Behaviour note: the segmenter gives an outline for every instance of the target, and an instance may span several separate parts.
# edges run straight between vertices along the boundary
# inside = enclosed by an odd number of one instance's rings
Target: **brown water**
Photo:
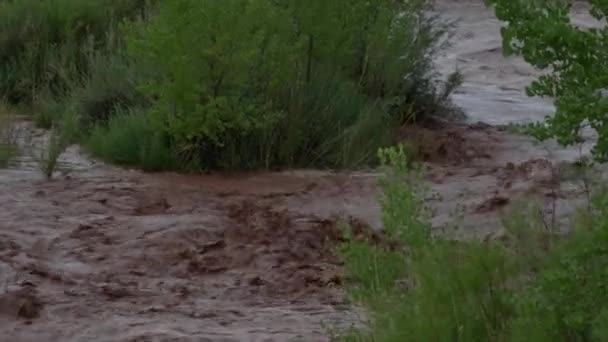
[[[335,220],[342,219],[380,230],[381,224],[374,173],[337,174],[315,171],[299,171],[263,174],[190,176],[171,174],[149,174],[112,167],[91,161],[74,146],[62,156],[61,170],[53,181],[43,180],[33,159],[24,157],[7,170],[0,170],[0,333],[14,341],[325,341],[329,330],[347,327],[361,320],[342,292],[340,266],[330,247],[341,238]],[[492,238],[502,235],[501,214],[520,198],[536,199],[545,210],[545,215],[559,223],[586,198],[581,181],[561,167],[580,156],[578,149],[562,149],[552,144],[539,144],[497,128],[481,126],[462,126],[417,131],[416,139],[428,139],[426,154],[431,162],[426,178],[431,189],[426,200],[435,211],[433,222],[437,232],[456,238]],[[442,2],[438,8],[446,17],[461,18],[454,46],[439,60],[444,72],[460,66],[468,80],[454,100],[467,111],[471,122],[483,121],[492,125],[535,120],[552,111],[549,103],[525,97],[522,89],[536,73],[516,58],[505,59],[500,52],[499,24],[483,6],[468,2]],[[459,229],[446,228],[447,222],[460,222]]]

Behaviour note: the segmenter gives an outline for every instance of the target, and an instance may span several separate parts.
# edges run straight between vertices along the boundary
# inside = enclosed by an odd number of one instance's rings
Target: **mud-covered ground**
[[[341,237],[335,221],[346,219],[364,228],[381,229],[374,173],[335,174],[315,171],[298,171],[268,174],[185,176],[173,174],[145,174],[94,163],[72,148],[62,158],[64,170],[52,181],[44,181],[32,161],[25,158],[8,170],[0,170],[0,341],[280,341],[325,341],[330,331],[354,325],[362,319],[341,291],[340,265],[332,249]],[[429,161],[427,202],[436,211],[433,220],[437,233],[457,238],[493,238],[502,235],[500,215],[520,198],[533,198],[541,204],[548,219],[562,224],[568,213],[586,200],[583,182],[567,165],[580,156],[578,149],[561,149],[552,144],[535,144],[529,139],[492,126],[538,119],[551,111],[550,103],[524,97],[523,88],[536,72],[515,58],[503,58],[500,49],[499,22],[479,2],[441,2],[437,8],[445,17],[460,18],[454,44],[439,61],[444,73],[458,66],[468,79],[454,100],[469,114],[469,124],[402,132],[405,139],[425,142],[420,152]],[[459,222],[459,229],[445,228],[449,223]]]

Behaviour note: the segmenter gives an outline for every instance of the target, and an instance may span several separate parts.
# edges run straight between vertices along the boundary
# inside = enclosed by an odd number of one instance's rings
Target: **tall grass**
[[[608,197],[601,191],[594,202],[592,211],[580,216],[586,219],[577,221],[567,237],[554,235],[543,228],[543,219],[534,205],[522,204],[505,218],[505,226],[509,233],[509,242],[447,241],[432,236],[415,176],[410,170],[403,150],[389,150],[384,161],[390,167],[381,182],[383,193],[383,220],[386,234],[399,248],[390,248],[348,238],[340,248],[351,296],[370,310],[370,321],[367,327],[347,333],[338,339],[345,341],[605,341],[608,327],[606,282],[608,278],[608,250],[606,243],[608,235]]]
[[[157,129],[145,114],[137,111],[119,111],[109,119],[108,124],[96,126],[85,142],[87,148],[92,154],[101,158],[106,161],[120,165],[141,167],[144,171],[154,171],[173,170],[180,167],[175,157],[175,153],[168,144],[161,132]]]
[[[554,239],[552,247],[540,266],[534,281],[516,297],[516,315],[513,319],[509,337],[513,341],[533,340],[538,341],[605,341],[608,337],[608,317],[607,313],[608,293],[606,286],[608,279],[608,197],[603,189],[599,190],[591,204],[592,210],[574,220],[573,230],[566,238]]]
[[[31,103],[40,92],[49,92],[54,95],[63,95],[69,91],[72,83],[88,73],[88,59],[92,52],[103,47],[118,48],[120,37],[114,35],[113,39],[108,39],[108,33],[124,19],[138,16],[146,2],[141,0],[102,0],[98,1],[56,0],[41,1],[37,0],[25,0],[21,1],[0,1],[0,31],[2,35],[0,41],[0,92],[11,104],[24,103]]]
[[[420,197],[421,191],[418,173],[407,159],[404,149],[389,149],[382,153],[383,164],[387,167],[387,173],[380,183],[383,190],[382,203],[385,235],[399,247],[392,249],[348,240],[341,248],[347,274],[358,280],[350,285],[352,295],[371,310],[372,318],[369,328],[344,337],[345,341],[492,341],[504,330],[502,318],[508,314],[508,303],[501,293],[502,283],[509,273],[508,258],[501,249],[476,242],[457,243],[432,238],[428,213]],[[358,258],[352,258],[353,250],[357,251]],[[364,285],[371,282],[373,287]]]
[[[12,110],[5,103],[0,101],[0,168],[4,168],[8,166],[10,160],[16,156],[18,151],[18,130],[16,121]]]
[[[137,89],[138,74],[136,69],[123,53],[119,51],[99,51],[89,57],[88,63],[89,73],[80,82],[79,86],[72,92],[70,100],[74,103],[82,118],[83,127],[90,127],[99,122],[106,123],[111,114],[117,110],[144,106],[146,100]]]
[[[79,140],[79,117],[75,111],[68,109],[61,116],[60,120],[54,123],[50,131],[49,139],[42,142],[41,146],[37,149],[38,154],[34,156],[40,170],[47,179],[51,179],[56,171],[60,157],[67,148]]]

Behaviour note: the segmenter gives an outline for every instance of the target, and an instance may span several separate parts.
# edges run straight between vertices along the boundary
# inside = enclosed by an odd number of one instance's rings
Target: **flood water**
[[[297,171],[233,175],[206,175],[150,174],[110,166],[90,159],[75,146],[62,155],[60,169],[53,181],[43,180],[34,157],[23,157],[0,175],[0,334],[21,341],[327,341],[327,326],[343,328],[359,321],[360,317],[341,292],[340,265],[326,243],[339,241],[338,223],[343,220],[380,230],[381,224],[375,173],[337,173],[314,171]],[[578,148],[564,149],[552,143],[539,144],[526,137],[514,135],[495,127],[460,126],[429,132],[438,143],[437,150],[448,150],[445,160],[431,164],[425,177],[430,188],[425,198],[434,211],[433,223],[437,233],[454,238],[493,238],[504,234],[500,219],[516,201],[527,198],[538,201],[548,218],[554,216],[562,223],[575,207],[585,202],[579,180],[561,173],[560,162],[572,161],[581,156]],[[464,86],[454,95],[454,101],[467,113],[469,123],[483,122],[493,126],[537,120],[552,112],[551,101],[528,98],[523,89],[539,73],[518,58],[504,58],[501,51],[500,24],[490,11],[477,2],[445,1],[437,6],[444,17],[458,20],[454,43],[437,61],[443,75],[459,67],[465,76]],[[34,141],[44,141],[44,133],[35,133]],[[587,22],[582,13],[576,20]],[[459,223],[456,229],[447,223]]]

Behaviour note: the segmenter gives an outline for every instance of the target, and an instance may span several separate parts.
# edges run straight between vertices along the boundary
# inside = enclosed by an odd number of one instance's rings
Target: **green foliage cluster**
[[[605,24],[608,8],[606,1],[600,0],[589,0],[591,16],[602,22],[598,28],[584,29],[578,27],[571,21],[570,14],[573,2],[568,0],[535,1],[529,0],[486,0],[487,3],[493,5],[498,18],[507,24],[502,30],[504,52],[508,55],[515,54],[520,55],[530,64],[547,72],[527,88],[528,96],[554,97],[556,112],[552,117],[547,117],[545,122],[532,124],[528,131],[538,138],[542,139],[555,138],[565,146],[581,142],[581,130],[585,127],[591,127],[599,136],[593,152],[598,161],[608,161],[608,99],[603,91],[608,87],[608,68],[606,64],[608,53],[608,33]]]
[[[370,310],[370,325],[350,332],[337,338],[346,341],[605,341],[608,327],[606,308],[608,304],[607,277],[608,197],[603,192],[594,201],[592,211],[587,212],[568,236],[556,236],[546,230],[537,206],[524,202],[505,218],[504,226],[509,231],[508,242],[448,241],[432,236],[427,214],[423,204],[418,172],[408,163],[402,148],[381,151],[383,165],[387,166],[385,178],[381,179],[383,220],[387,237],[401,247],[393,248],[354,239],[346,229],[346,241],[339,250],[345,264],[349,291],[354,299]]]
[[[175,159],[175,152],[171,151],[165,141],[165,137],[160,131],[156,130],[147,116],[133,110],[124,110],[114,114],[109,120],[107,125],[98,125],[93,129],[87,142],[87,147],[93,151],[97,151],[97,156],[106,161],[121,165],[137,165],[145,171],[165,171],[174,169],[175,165],[179,165],[179,161]]]
[[[339,250],[344,259],[348,278],[356,280],[351,286],[353,297],[370,309],[372,314],[369,329],[354,331],[340,339],[346,341],[492,341],[504,330],[504,318],[509,310],[507,298],[500,291],[510,268],[508,257],[504,250],[477,241],[463,242],[446,241],[432,237],[429,216],[422,199],[425,190],[420,185],[420,170],[408,161],[404,149],[392,149],[381,150],[380,157],[386,172],[380,183],[383,193],[381,199],[384,230],[390,240],[395,241],[399,248],[393,249],[348,239]],[[383,260],[393,260],[376,268],[377,255],[383,255]],[[374,279],[374,288],[364,285]]]
[[[211,168],[246,169],[303,166],[354,166],[368,161],[378,147],[385,143],[390,127],[404,121],[406,115],[421,114],[418,92],[437,93],[430,83],[431,57],[445,29],[425,13],[426,1],[297,1],[245,0],[207,1],[181,0],[160,3],[159,14],[148,21],[140,21],[126,27],[128,54],[148,72],[140,89],[150,98],[155,99],[148,113],[157,126],[164,129],[184,160],[190,160]]]
[[[151,169],[246,169],[296,167],[353,167],[363,165],[375,159],[374,150],[389,142],[392,128],[404,123],[451,111],[448,95],[461,81],[457,74],[443,82],[436,82],[431,63],[448,28],[424,10],[430,7],[427,0],[403,1],[381,0],[333,1],[255,0],[197,1],[110,0],[92,1],[66,0],[0,1],[0,94],[14,104],[28,105],[40,127],[58,127],[66,112],[78,113],[81,136],[93,154],[107,160]],[[142,165],[142,155],[160,160]],[[151,131],[154,139],[116,138],[149,136]],[[132,150],[113,157],[113,152]]]
[[[536,280],[523,292],[516,302],[518,315],[512,320],[511,341],[607,341],[608,336],[608,196],[603,194],[594,199],[593,204],[594,212],[586,220],[578,222],[576,231],[567,240],[559,241],[543,261]]]

